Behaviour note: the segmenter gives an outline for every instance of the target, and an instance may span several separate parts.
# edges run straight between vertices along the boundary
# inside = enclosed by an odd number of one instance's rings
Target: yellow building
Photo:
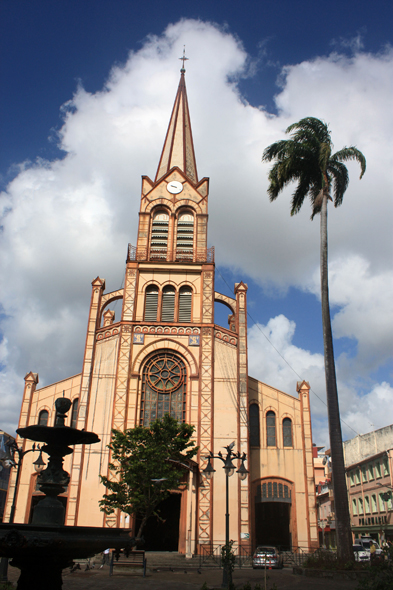
[[[235,284],[233,298],[215,291],[214,248],[208,248],[207,233],[209,179],[198,179],[183,69],[155,180],[143,175],[137,246],[129,246],[123,288],[109,294],[105,290],[105,280],[98,277],[93,281],[82,373],[39,389],[37,373],[26,374],[19,427],[38,423],[52,425],[55,419],[54,400],[63,394],[73,401],[68,424],[96,432],[102,441],[90,447],[76,447],[73,455],[64,461],[71,478],[63,498],[66,508],[66,525],[133,527],[124,514],[105,516],[99,509],[98,503],[105,490],[98,476],[108,474],[109,445],[111,428],[124,429],[146,424],[167,412],[179,419],[195,425],[195,436],[199,451],[195,470],[189,470],[187,488],[173,493],[162,508],[167,523],[158,534],[153,521],[146,530],[147,548],[176,550],[189,556],[225,541],[225,476],[219,460],[214,461],[216,472],[210,482],[202,474],[209,451],[216,454],[234,440],[234,450],[247,453],[248,476],[243,482],[234,476],[229,479],[230,538],[248,547],[268,543],[286,547],[310,549],[317,546],[317,535],[311,425],[308,382],[298,383],[296,398],[248,376],[247,351],[247,285],[241,281]],[[31,453],[26,456],[18,492],[16,522],[28,522],[39,496]],[[228,327],[224,328],[214,323],[214,302],[219,302],[229,308]],[[122,301],[121,315],[117,318],[110,308],[117,299]],[[11,495],[15,484],[13,478],[10,487]]]

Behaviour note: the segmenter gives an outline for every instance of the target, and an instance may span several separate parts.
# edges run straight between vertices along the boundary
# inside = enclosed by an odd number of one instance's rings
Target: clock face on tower
[[[183,189],[183,184],[178,181],[170,181],[167,185],[167,189],[169,193],[174,194],[179,194]]]

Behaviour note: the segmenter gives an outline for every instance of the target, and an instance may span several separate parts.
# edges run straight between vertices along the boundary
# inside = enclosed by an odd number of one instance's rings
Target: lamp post
[[[34,442],[32,449],[24,450],[18,446],[15,440],[11,442],[5,443],[9,450],[5,453],[0,454],[0,462],[6,467],[11,468],[17,466],[17,471],[15,484],[9,520],[9,523],[14,523],[16,507],[17,494],[21,470],[24,456],[29,452],[40,451],[39,457],[33,464],[38,474],[45,467],[45,463],[42,458],[42,451],[39,445],[37,447]],[[8,558],[2,557],[0,561],[0,582],[7,581],[8,565]],[[15,456],[19,456],[16,463]]]
[[[233,474],[236,468],[233,463],[233,459],[241,461],[241,465],[237,471],[240,480],[244,480],[247,476],[249,472],[244,465],[246,458],[246,453],[240,454],[240,452],[234,453],[233,450],[235,443],[233,442],[225,448],[227,452],[225,457],[220,451],[216,456],[210,451],[209,455],[204,458],[209,461],[206,467],[202,472],[210,481],[215,471],[211,463],[212,459],[219,459],[224,463],[223,467],[226,477],[226,502],[225,525],[225,536],[226,556],[228,556],[229,550],[229,479]],[[227,560],[225,560],[223,570],[222,588],[228,588],[232,581],[232,571]]]

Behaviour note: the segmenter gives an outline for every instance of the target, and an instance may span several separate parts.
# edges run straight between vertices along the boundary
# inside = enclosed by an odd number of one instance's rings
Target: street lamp
[[[209,462],[202,472],[209,481],[211,479],[215,470],[212,465],[211,461],[216,458],[221,460],[224,464],[223,467],[226,477],[226,503],[225,526],[225,544],[228,553],[229,548],[229,477],[231,477],[235,471],[236,467],[233,463],[233,458],[242,462],[237,472],[240,480],[245,480],[249,472],[244,465],[246,458],[246,453],[240,454],[240,452],[234,453],[233,450],[235,443],[233,442],[225,448],[227,452],[225,458],[220,451],[217,456],[210,452],[205,458]],[[224,562],[222,588],[228,588],[232,581],[231,576],[231,570],[228,566],[228,562]]]
[[[15,440],[11,442],[7,442],[6,445],[9,449],[0,453],[0,462],[7,468],[17,467],[17,472],[12,503],[9,520],[9,523],[13,523],[15,515],[17,494],[20,475],[23,459],[27,453],[40,450],[39,458],[33,463],[35,470],[39,473],[45,467],[45,463],[42,458],[42,451],[39,445],[33,444],[31,449],[25,450],[19,448]],[[0,563],[0,581],[7,581],[8,563],[8,559],[2,556]],[[17,463],[15,459],[15,455],[19,456],[18,457]]]

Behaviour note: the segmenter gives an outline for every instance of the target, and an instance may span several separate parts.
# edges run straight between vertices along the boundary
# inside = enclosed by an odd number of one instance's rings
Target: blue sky
[[[11,429],[18,415],[24,373],[37,370],[42,385],[80,371],[90,281],[98,274],[106,277],[110,289],[121,285],[126,241],[135,243],[140,175],[154,176],[176,88],[182,45],[187,44],[187,83],[199,174],[211,177],[209,241],[216,246],[216,289],[230,295],[233,284],[241,279],[249,284],[250,374],[293,394],[298,374],[309,380],[317,395],[323,399],[322,336],[318,290],[318,220],[310,223],[308,205],[296,218],[289,218],[289,191],[271,206],[266,198],[266,169],[260,163],[263,148],[283,136],[286,126],[304,115],[318,116],[330,122],[337,149],[354,142],[366,155],[369,169],[360,184],[356,166],[350,166],[350,187],[343,208],[331,213],[330,239],[332,307],[343,416],[352,429],[363,432],[393,422],[393,415],[381,409],[392,401],[391,341],[385,331],[391,312],[388,295],[391,284],[391,180],[384,177],[391,151],[391,77],[392,9],[388,2],[200,2],[196,5],[179,2],[73,1],[62,2],[4,0],[0,6],[1,96],[0,123],[1,127],[0,174],[3,254],[0,258],[3,286],[0,290],[2,318],[0,353],[5,429]],[[326,442],[326,407],[315,397],[313,410],[315,442]],[[273,342],[294,369],[286,368],[262,332]],[[122,150],[123,135],[117,133],[120,120],[129,131]],[[242,185],[251,196],[242,208]],[[94,136],[104,120],[108,125],[99,137]],[[371,214],[365,209],[371,194],[374,200]],[[344,436],[353,436],[354,430],[344,429]],[[103,161],[107,144],[114,145]]]

